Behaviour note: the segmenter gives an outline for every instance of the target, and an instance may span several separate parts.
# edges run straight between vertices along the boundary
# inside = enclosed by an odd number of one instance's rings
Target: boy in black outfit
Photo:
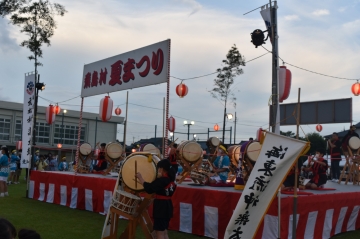
[[[165,159],[160,161],[157,165],[157,177],[152,183],[145,182],[141,174],[139,173],[136,175],[140,182],[143,186],[145,191],[149,194],[155,193],[155,196],[153,208],[153,213],[154,223],[153,228],[156,233],[156,239],[168,239],[167,229],[168,229],[170,219],[173,217],[173,207],[171,197],[174,193],[176,188],[176,184],[174,183],[175,177],[175,171],[171,168],[171,164],[169,160]]]

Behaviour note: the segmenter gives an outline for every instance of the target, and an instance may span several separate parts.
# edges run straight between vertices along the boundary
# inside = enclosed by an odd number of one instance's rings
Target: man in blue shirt
[[[215,175],[210,177],[209,180],[209,182],[210,184],[215,183],[226,183],[228,176],[229,172],[230,160],[228,156],[227,155],[227,151],[225,147],[226,146],[220,145],[218,151],[219,154],[213,164],[215,168],[213,170],[215,174]]]

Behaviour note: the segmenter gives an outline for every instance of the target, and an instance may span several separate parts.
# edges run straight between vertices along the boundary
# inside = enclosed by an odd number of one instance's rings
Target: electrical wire
[[[315,74],[331,78],[337,79],[350,80],[355,81],[359,81],[360,79],[360,78],[356,79],[354,79],[342,77],[333,76],[317,72],[310,70],[297,66],[285,61],[286,60],[284,60],[279,56],[277,57],[284,62],[282,63],[285,64],[286,64],[301,70],[309,72]],[[273,53],[267,49],[263,46],[261,47],[266,50],[269,53]]]
[[[187,80],[196,79],[212,75],[218,73],[217,71],[215,72],[203,75],[187,78],[181,78],[173,76],[169,76],[172,78],[177,79],[182,81]],[[246,63],[248,63],[255,60],[268,54],[269,53],[265,53],[265,54],[259,56],[245,62]],[[236,66],[232,68],[238,67]]]

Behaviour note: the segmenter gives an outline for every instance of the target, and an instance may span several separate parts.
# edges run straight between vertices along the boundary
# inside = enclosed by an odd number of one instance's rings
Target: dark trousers
[[[340,160],[332,160],[331,163],[331,167],[332,179],[339,179],[340,175],[340,168],[339,166]]]

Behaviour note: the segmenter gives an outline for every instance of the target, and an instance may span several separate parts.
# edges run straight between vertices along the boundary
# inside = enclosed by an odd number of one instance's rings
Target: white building
[[[62,109],[60,114],[56,116],[55,122],[51,125],[46,124],[45,115],[46,107],[38,106],[36,128],[36,145],[40,150],[41,155],[50,152],[57,154],[59,153],[63,156],[67,156],[68,160],[73,159],[75,154],[78,136],[79,117],[80,113],[79,111],[68,110],[64,114]],[[83,112],[81,136],[81,142],[86,142],[90,144],[94,147],[96,143],[94,142],[106,143],[116,141],[117,129],[118,124],[123,124],[124,117],[112,116],[111,120],[107,122],[103,122],[99,119],[99,115],[94,113]],[[0,144],[8,146],[10,149],[14,149],[17,141],[21,140],[22,134],[22,118],[23,104],[14,102],[0,101]],[[60,153],[57,145],[62,142],[62,148]]]

